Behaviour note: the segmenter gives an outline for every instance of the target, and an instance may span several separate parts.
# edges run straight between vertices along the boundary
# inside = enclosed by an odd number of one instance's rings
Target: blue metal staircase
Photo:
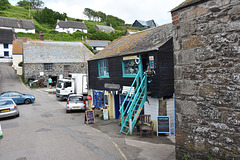
[[[146,75],[143,75],[143,71],[142,62],[141,56],[139,56],[140,62],[138,65],[138,72],[126,96],[123,102],[119,111],[120,111],[121,115],[121,131],[119,132],[123,133],[130,134],[130,126],[129,124],[131,118],[132,122],[132,131],[137,121],[139,116],[147,99],[147,79]],[[135,88],[134,93],[133,90],[132,92],[133,88]],[[133,94],[131,95],[129,94],[133,92]]]

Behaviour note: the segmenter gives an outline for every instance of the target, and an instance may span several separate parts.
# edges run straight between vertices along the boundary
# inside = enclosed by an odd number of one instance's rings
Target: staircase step
[[[126,132],[121,132],[121,133],[126,135],[128,133]]]

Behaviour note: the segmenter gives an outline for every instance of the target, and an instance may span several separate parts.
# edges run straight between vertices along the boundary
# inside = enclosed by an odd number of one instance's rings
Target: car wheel
[[[70,113],[70,110],[66,110],[66,113]]]
[[[27,104],[31,103],[31,100],[29,99],[25,99],[24,103]]]
[[[16,116],[17,117],[21,116],[20,115],[19,112]]]

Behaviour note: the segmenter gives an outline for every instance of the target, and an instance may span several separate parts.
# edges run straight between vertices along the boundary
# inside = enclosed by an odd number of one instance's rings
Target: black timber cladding
[[[172,95],[174,91],[174,78],[173,55],[173,43],[172,39],[168,40],[164,45],[159,48],[159,50],[141,53],[143,60],[143,67],[145,71],[146,69],[146,65],[148,58],[148,56],[154,56],[155,63],[156,69],[155,68],[156,74],[156,75],[152,77],[152,81],[148,86],[148,87],[151,92],[151,96],[154,97],[158,97],[158,98],[166,96],[172,96]],[[133,82],[134,78],[129,78],[123,77],[122,68],[122,64],[123,56],[119,56],[117,57],[105,58],[108,60],[109,70],[109,74],[110,78],[96,78],[99,76],[98,73],[98,60],[96,60],[88,61],[89,81],[89,88],[91,89],[102,90],[109,90],[103,86],[105,85],[103,84],[108,83],[118,84],[121,86],[121,90],[123,86],[131,86],[132,82]]]

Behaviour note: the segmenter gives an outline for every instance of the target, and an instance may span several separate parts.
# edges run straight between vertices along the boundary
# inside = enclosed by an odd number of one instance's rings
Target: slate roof
[[[13,38],[15,33],[11,30],[9,29],[0,29],[0,44],[12,44],[13,42]]]
[[[133,34],[139,32],[141,32],[136,30],[127,29],[125,33],[125,35]]]
[[[132,26],[134,26],[134,24],[136,21],[140,23],[143,27],[151,27],[149,28],[153,27],[156,27],[157,26],[155,22],[153,21],[155,20],[144,21],[140,20],[136,20],[133,24]]]
[[[29,41],[25,43],[23,43],[23,51],[24,63],[78,63],[87,61],[87,60],[93,56],[93,53],[84,45],[80,42],[65,42],[47,41],[49,42],[43,41]]]
[[[105,33],[115,32],[115,29],[109,26],[96,25],[96,26],[100,31],[107,32]]]
[[[93,47],[105,47],[112,41],[102,40],[86,40],[85,43]]]
[[[57,25],[59,25],[60,28],[70,28],[83,29],[87,29],[87,28],[84,22],[70,21],[59,21],[58,20]]]
[[[0,27],[9,27],[14,28],[29,29],[35,29],[35,25],[34,25],[33,21],[29,20],[17,19],[4,17],[0,17]]]
[[[133,34],[127,36],[123,36],[118,39],[115,40],[111,43],[104,49],[98,53],[92,58],[89,60],[93,60],[106,58],[119,56],[123,56],[135,54],[140,53],[157,50],[170,39],[172,38],[172,24],[166,24],[164,25],[152,28]]]
[[[196,3],[201,3],[209,0],[186,0],[179,5],[173,9],[172,8],[171,12],[176,11],[181,9],[192,5]]]
[[[12,54],[18,55],[22,55],[23,51],[23,42],[26,42],[32,39],[28,38],[24,37],[25,38],[19,38],[13,41],[13,47]]]

